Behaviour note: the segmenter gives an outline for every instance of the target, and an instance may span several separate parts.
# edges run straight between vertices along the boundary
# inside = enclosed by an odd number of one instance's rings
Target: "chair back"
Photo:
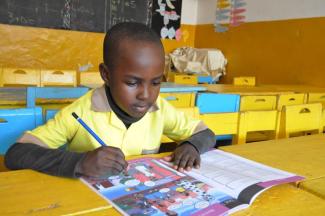
[[[276,110],[270,110],[268,111],[251,111],[241,112],[240,115],[239,119],[238,136],[238,141],[234,140],[234,143],[242,144],[247,142],[247,135],[249,132],[270,131],[272,132],[272,138],[265,136],[266,138],[264,139],[277,139],[279,130],[278,121],[279,123],[279,112]],[[257,141],[259,140],[254,140]]]
[[[307,95],[303,93],[299,93],[297,94],[281,94],[278,96],[277,105],[277,110],[280,111],[281,111],[284,106],[291,105],[295,105],[304,104],[306,101],[306,97]]]
[[[245,111],[264,110],[272,110],[276,109],[276,96],[274,95],[265,95],[267,96],[261,95],[248,95],[246,96],[241,96],[240,103],[240,111]]]
[[[284,128],[286,138],[289,138],[292,133],[306,132],[310,132],[315,131],[320,134],[322,131],[321,118],[322,120],[322,104],[320,103],[315,103],[313,104],[307,104],[287,106],[284,107],[284,113],[282,116],[282,124]]]

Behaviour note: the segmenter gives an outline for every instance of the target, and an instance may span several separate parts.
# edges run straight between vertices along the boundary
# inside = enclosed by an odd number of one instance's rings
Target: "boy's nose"
[[[138,95],[138,99],[145,100],[149,98],[150,96],[150,89],[149,87],[143,86],[140,91]]]

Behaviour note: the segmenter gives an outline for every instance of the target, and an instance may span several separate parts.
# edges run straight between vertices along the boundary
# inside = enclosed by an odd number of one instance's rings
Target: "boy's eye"
[[[157,86],[161,84],[161,81],[156,81],[152,83],[154,84],[152,85]]]
[[[136,86],[137,84],[137,82],[126,82],[127,85],[133,87],[131,86]]]
[[[155,86],[157,86],[161,84],[161,78],[157,79],[152,80],[152,84]]]

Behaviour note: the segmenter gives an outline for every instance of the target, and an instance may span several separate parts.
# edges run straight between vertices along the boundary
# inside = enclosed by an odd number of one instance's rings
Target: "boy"
[[[177,111],[163,99],[158,96],[164,68],[164,50],[159,37],[147,26],[137,23],[120,23],[111,28],[107,33],[104,40],[103,54],[104,62],[99,67],[102,78],[106,84],[102,87],[91,91],[60,111],[55,117],[44,125],[26,133],[10,148],[5,156],[5,165],[11,169],[32,169],[53,175],[71,177],[88,176],[98,178],[118,174],[128,167],[124,156],[155,153],[159,150],[161,134],[165,134],[180,143],[174,152],[164,160],[173,162],[175,168],[181,171],[185,169],[189,170],[193,167],[198,168],[200,164],[200,154],[215,146],[214,134],[201,121],[192,119]],[[84,120],[107,145],[103,147],[72,117],[73,111]],[[67,150],[59,149],[64,143],[68,143]]]

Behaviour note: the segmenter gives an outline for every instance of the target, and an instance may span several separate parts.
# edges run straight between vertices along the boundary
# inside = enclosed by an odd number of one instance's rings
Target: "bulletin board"
[[[153,0],[152,5],[152,28],[159,34],[162,39],[173,39],[180,40],[181,36],[181,32],[180,28],[181,24],[181,16],[182,0]]]

